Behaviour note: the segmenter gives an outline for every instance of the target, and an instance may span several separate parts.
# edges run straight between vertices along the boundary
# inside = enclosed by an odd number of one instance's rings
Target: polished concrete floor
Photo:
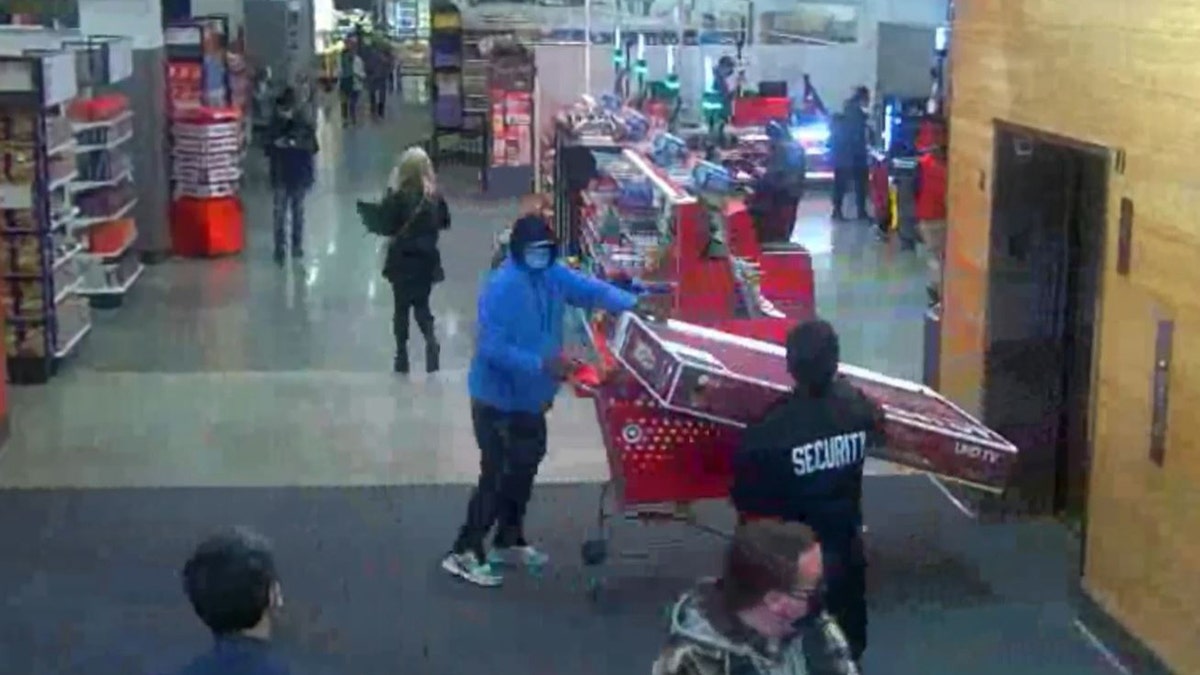
[[[597,489],[607,470],[590,404],[563,397],[551,415],[552,450],[539,479],[559,485],[541,490],[531,526],[560,562],[552,575],[491,593],[459,587],[435,572],[435,563],[455,527],[477,464],[464,395],[475,291],[487,261],[492,234],[514,217],[516,203],[480,200],[466,168],[445,167],[441,178],[455,218],[442,250],[449,279],[434,294],[445,372],[403,379],[391,374],[390,290],[379,275],[378,242],[364,233],[354,213],[354,200],[378,194],[394,156],[423,135],[425,111],[397,108],[389,124],[345,130],[323,126],[319,184],[309,200],[305,261],[278,267],[271,261],[269,200],[259,175],[245,190],[248,242],[244,255],[222,260],[168,262],[150,269],[121,309],[103,314],[80,354],[48,385],[11,391],[12,437],[0,453],[0,531],[6,533],[0,568],[0,673],[155,673],[204,643],[177,589],[176,571],[191,542],[210,528],[237,522],[257,527],[277,542],[290,598],[281,641],[302,672],[389,674],[401,663],[424,665],[404,672],[475,673],[486,658],[493,673],[642,673],[661,637],[663,604],[694,576],[710,572],[719,543],[692,533],[670,532],[677,546],[614,574],[614,593],[596,608],[583,603],[576,548],[593,516]],[[1074,628],[1066,594],[1068,545],[1058,528],[1045,524],[985,525],[970,520],[926,479],[873,464],[867,506],[872,534],[874,638],[867,665],[877,673],[1110,673]],[[815,253],[819,311],[840,327],[846,360],[905,378],[920,375],[924,269],[915,256],[876,242],[863,224],[829,225],[825,205],[817,198],[803,208],[795,237]]]

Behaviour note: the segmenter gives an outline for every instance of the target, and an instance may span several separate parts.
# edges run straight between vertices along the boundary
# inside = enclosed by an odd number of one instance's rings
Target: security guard
[[[883,410],[837,374],[840,355],[838,335],[830,324],[820,319],[800,324],[789,333],[786,343],[788,369],[797,386],[760,422],[747,428],[734,462],[733,502],[745,518],[769,518],[802,522],[815,529],[824,551],[827,588],[826,607],[845,632],[855,661],[859,661],[866,647],[865,559],[862,544],[861,484],[867,450],[883,443]]]

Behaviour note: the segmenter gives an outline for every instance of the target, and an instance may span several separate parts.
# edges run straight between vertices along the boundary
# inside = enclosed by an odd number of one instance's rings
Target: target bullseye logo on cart
[[[631,423],[624,426],[621,433],[624,441],[629,444],[636,444],[642,441],[644,433],[640,425]]]

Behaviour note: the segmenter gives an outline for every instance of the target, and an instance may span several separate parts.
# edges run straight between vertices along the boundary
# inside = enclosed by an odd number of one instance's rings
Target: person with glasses
[[[823,555],[814,530],[800,523],[760,520],[739,525],[727,547],[721,578],[702,582],[679,600],[672,611],[669,642],[652,667],[652,675],[859,675],[843,632],[822,607]]]
[[[840,355],[839,337],[833,327],[823,320],[811,320],[795,326],[786,338],[786,364],[796,386],[762,420],[747,427],[733,462],[734,478],[730,497],[743,518],[764,518],[804,524],[812,528],[821,542],[827,579],[826,607],[848,637],[854,661],[859,661],[867,646],[866,561],[863,549],[861,495],[866,452],[883,444],[883,410],[838,374]]]

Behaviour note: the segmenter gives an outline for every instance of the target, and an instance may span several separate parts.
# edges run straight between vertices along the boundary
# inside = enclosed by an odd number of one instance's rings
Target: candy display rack
[[[76,142],[63,108],[77,93],[75,54],[62,51],[29,51],[19,57],[0,57],[0,151],[3,155],[3,170],[0,179],[0,269],[4,279],[5,333],[8,379],[19,384],[44,383],[55,373],[60,360],[70,355],[91,329],[89,304],[76,293],[82,281],[77,264],[81,250],[68,228],[75,214],[69,198],[70,183],[76,178]]]
[[[74,45],[79,56],[79,81],[81,96],[69,107],[76,147],[78,178],[71,185],[76,216],[70,228],[85,246],[78,259],[83,282],[78,294],[87,298],[94,309],[118,307],[144,270],[134,246],[138,236],[137,224],[132,215],[137,199],[131,152],[135,120],[126,96],[107,90],[132,77],[132,62],[125,45],[118,43],[84,43]]]

